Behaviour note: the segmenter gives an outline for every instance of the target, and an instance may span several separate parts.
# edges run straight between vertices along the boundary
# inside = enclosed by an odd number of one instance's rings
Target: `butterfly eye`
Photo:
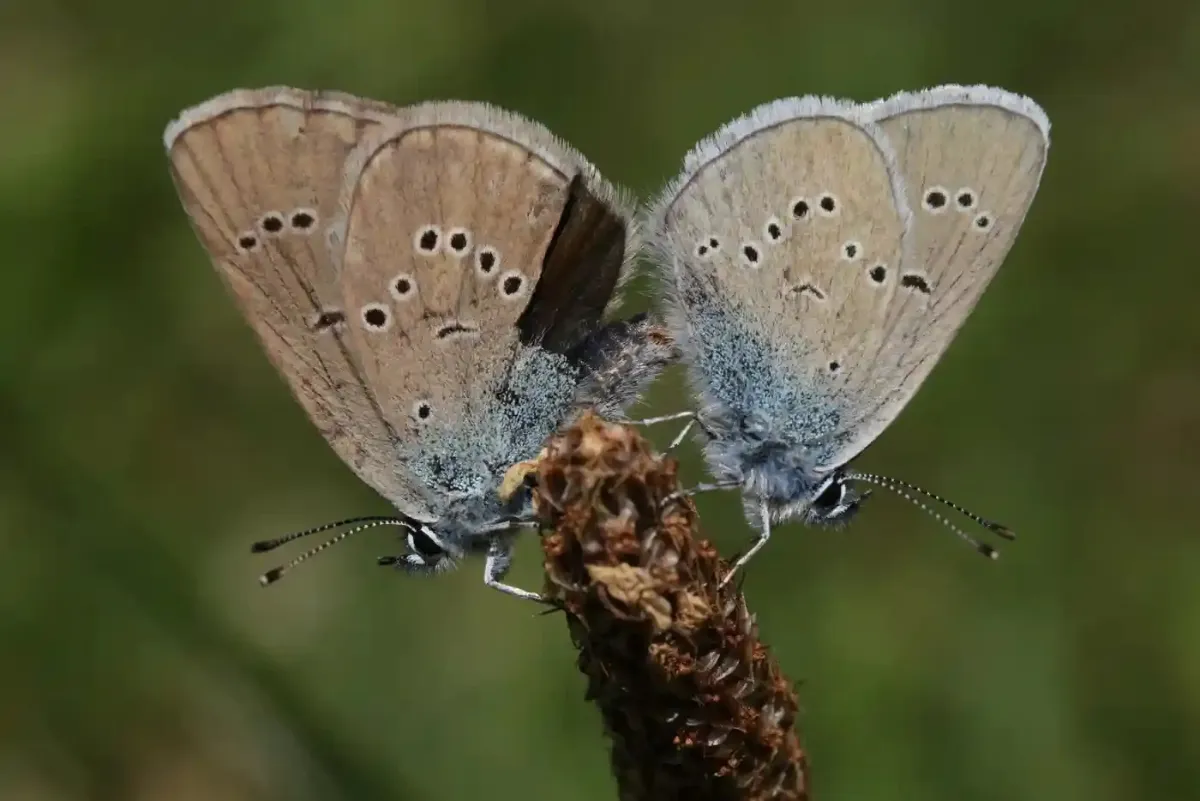
[[[813,506],[825,513],[837,508],[844,499],[846,491],[846,484],[840,479],[835,478],[827,483],[825,487],[813,501]]]
[[[425,528],[411,530],[407,536],[407,544],[410,551],[422,557],[427,561],[442,556],[444,552],[434,539],[426,533]]]

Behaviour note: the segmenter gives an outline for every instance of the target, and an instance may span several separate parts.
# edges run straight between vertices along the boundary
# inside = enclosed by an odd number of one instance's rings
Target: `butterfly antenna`
[[[915,485],[896,479],[870,474],[861,474],[855,473],[851,478],[867,481],[892,488],[901,487],[920,494],[958,512],[979,525],[1003,538],[1011,541],[1016,539],[1016,533],[1006,526],[980,516],[949,500]]]
[[[946,500],[904,482],[872,474],[848,473],[845,478],[872,484],[887,489],[911,502],[938,521],[971,546],[978,552],[991,559],[998,559],[999,553],[995,548],[976,539],[913,494],[915,492],[940,502],[963,513],[971,519],[992,530],[992,526],[998,526],[977,516]]]
[[[401,526],[405,525],[404,521],[396,518],[359,518],[361,522],[353,527],[340,532],[331,538],[299,555],[286,564],[267,571],[259,577],[259,583],[265,587],[277,581],[287,572],[328,548],[362,531],[383,526]],[[350,525],[349,521],[341,523],[333,523],[305,532],[285,538],[284,541],[319,531],[326,530],[342,525]]]
[[[328,523],[273,539],[258,541],[252,544],[251,552],[255,553],[268,552],[285,544],[304,537],[349,525],[353,525],[368,522],[387,520],[395,521],[395,518],[378,516],[366,516]]]

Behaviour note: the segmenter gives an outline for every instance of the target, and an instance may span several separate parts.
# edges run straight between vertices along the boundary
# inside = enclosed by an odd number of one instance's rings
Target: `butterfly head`
[[[861,493],[850,483],[850,479],[844,470],[839,469],[830,473],[817,484],[802,512],[805,524],[836,528],[846,525],[858,512],[863,501],[871,494],[870,490]]]
[[[418,523],[420,524],[406,526],[405,540],[407,547],[407,553],[400,557],[404,562],[417,568],[432,568],[439,564],[447,555],[447,546],[431,524]]]

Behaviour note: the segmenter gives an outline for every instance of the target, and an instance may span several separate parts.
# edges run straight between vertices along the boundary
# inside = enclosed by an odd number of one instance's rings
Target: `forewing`
[[[895,280],[875,280],[878,268],[891,277],[900,259],[909,214],[887,145],[851,103],[812,97],[775,101],[730,124],[697,147],[686,159],[684,173],[665,192],[652,216],[659,259],[672,266],[674,281],[667,297],[672,328],[708,404],[798,444],[823,441],[859,409],[865,376],[863,365],[879,346],[879,321],[895,291]]]
[[[834,467],[849,460],[879,435],[914,395],[980,298],[1010,249],[1036,193],[1047,155],[1049,123],[1044,111],[1030,100],[995,88],[944,86],[913,93],[903,93],[865,108],[887,137],[896,155],[913,213],[911,236],[899,270],[891,279],[899,288],[887,305],[881,327],[885,333],[871,359],[867,384],[874,388],[860,414],[846,420],[834,439],[841,447],[829,450],[823,467]]]
[[[584,159],[537,124],[483,104],[439,103],[418,107],[404,125],[382,130],[363,142],[347,164],[346,190],[340,204],[343,220],[332,232],[331,247],[342,254],[341,294],[348,316],[347,334],[368,382],[378,389],[384,416],[392,427],[409,432],[406,451],[411,469],[451,496],[471,496],[487,491],[511,463],[534,456],[543,439],[563,421],[582,382],[583,368],[571,355],[597,329],[635,248],[629,208]]]
[[[186,111],[166,129],[164,138],[176,187],[197,234],[269,356],[326,440],[363,480],[410,515],[428,519],[430,514],[421,489],[395,467],[394,436],[366,375],[351,356],[344,336],[344,309],[324,233],[336,210],[346,156],[363,137],[399,113],[392,107],[346,95],[281,88],[232,91]]]

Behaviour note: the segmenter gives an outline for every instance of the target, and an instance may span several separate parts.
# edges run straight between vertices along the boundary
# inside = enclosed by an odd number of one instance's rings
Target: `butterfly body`
[[[652,326],[644,316],[606,326],[571,355],[555,354],[537,347],[521,347],[494,384],[479,387],[482,400],[468,412],[469,425],[419,427],[397,448],[397,463],[431,490],[429,505],[435,519],[424,528],[451,558],[487,550],[496,535],[491,529],[505,521],[526,521],[532,518],[529,493],[523,490],[504,500],[499,493],[502,478],[510,466],[537,453],[549,436],[578,410],[591,407],[608,416],[620,416],[622,407],[634,399],[628,389],[639,386],[638,370],[646,371],[660,345],[638,345],[645,331]],[[593,364],[613,369],[612,362],[622,355],[636,359],[638,366],[623,372],[617,388],[606,384],[600,393],[593,390],[600,378]]]
[[[821,449],[811,447],[798,433],[809,431],[836,432],[838,411],[823,393],[807,389],[780,369],[781,357],[743,331],[720,330],[720,315],[705,314],[702,330],[728,345],[697,356],[698,368],[708,380],[700,391],[701,405],[698,418],[709,439],[702,446],[712,474],[720,484],[739,487],[746,502],[746,517],[757,527],[764,503],[773,522],[798,518],[809,525],[846,523],[858,508],[859,493],[841,480],[839,470],[821,470]]]

